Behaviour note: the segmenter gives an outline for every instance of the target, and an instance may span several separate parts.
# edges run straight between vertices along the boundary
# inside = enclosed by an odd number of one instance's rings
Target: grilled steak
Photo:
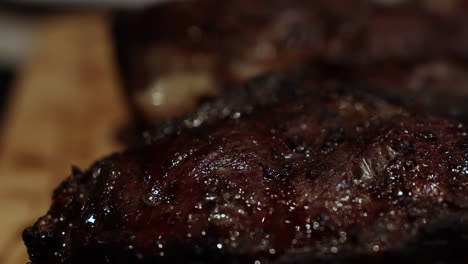
[[[346,82],[318,82],[306,71],[299,71],[294,74],[274,74],[255,79],[219,98],[205,104],[187,116],[162,123],[146,135],[146,142],[140,146],[100,161],[84,172],[74,168],[73,174],[55,191],[51,210],[23,233],[32,264],[123,263],[368,263],[418,260],[430,263],[462,263],[467,261],[468,171],[468,131],[463,124],[437,117],[416,114],[406,108],[362,91]]]

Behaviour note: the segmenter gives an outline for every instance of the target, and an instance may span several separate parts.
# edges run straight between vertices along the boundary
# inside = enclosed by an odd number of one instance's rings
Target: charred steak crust
[[[254,80],[231,93],[208,102],[186,117],[168,121],[146,134],[146,142],[137,148],[113,155],[96,163],[87,171],[73,170],[73,174],[54,192],[53,203],[49,212],[23,233],[32,264],[119,263],[366,263],[419,260],[434,263],[461,263],[467,260],[468,231],[466,222],[468,210],[468,132],[462,124],[440,118],[415,115],[402,107],[356,89],[333,83],[315,89],[307,73],[298,71],[296,75],[270,74]]]

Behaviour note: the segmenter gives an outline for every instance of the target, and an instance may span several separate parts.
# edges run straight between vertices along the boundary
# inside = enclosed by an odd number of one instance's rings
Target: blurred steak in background
[[[362,85],[381,94],[418,104],[424,109],[458,118],[466,118],[466,111],[457,98],[468,95],[464,73],[468,56],[468,0],[439,1],[435,0],[408,1],[402,0],[354,0],[312,1],[258,0],[224,1],[222,5],[216,0],[197,0],[166,3],[146,10],[123,12],[116,19],[118,50],[122,71],[135,113],[141,123],[148,125],[158,120],[181,114],[190,110],[204,97],[218,93],[224,87],[229,87],[259,74],[301,63],[323,63],[346,69],[348,77],[359,78]],[[337,77],[332,71],[330,76]]]

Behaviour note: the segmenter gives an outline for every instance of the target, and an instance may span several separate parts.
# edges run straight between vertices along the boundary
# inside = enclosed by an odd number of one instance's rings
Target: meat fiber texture
[[[256,78],[240,88],[227,91],[225,95],[206,103],[189,115],[162,123],[146,135],[146,142],[130,150],[107,157],[83,172],[75,168],[72,175],[54,191],[52,208],[23,234],[33,264],[120,263],[268,263],[403,263],[409,261],[420,263],[466,263],[468,259],[468,129],[461,123],[433,116],[416,114],[406,108],[369,94],[349,84],[329,84],[316,88],[308,73],[272,74]]]

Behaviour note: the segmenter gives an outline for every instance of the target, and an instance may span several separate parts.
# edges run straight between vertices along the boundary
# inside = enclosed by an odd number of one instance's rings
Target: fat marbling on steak
[[[52,208],[23,234],[33,264],[116,263],[372,263],[376,261],[415,260],[431,263],[461,263],[467,260],[468,170],[468,130],[460,123],[435,117],[414,114],[404,108],[349,86],[336,83],[323,83],[317,90],[304,72],[286,77],[280,74],[271,74],[254,80],[224,96],[207,103],[188,116],[164,123],[146,135],[147,142],[138,147],[103,159],[84,172],[77,170],[54,192]]]

